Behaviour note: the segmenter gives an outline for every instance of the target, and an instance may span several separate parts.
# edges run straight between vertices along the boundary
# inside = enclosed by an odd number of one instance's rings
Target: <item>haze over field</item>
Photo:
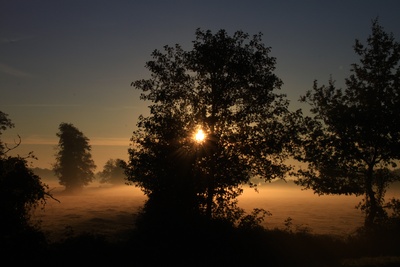
[[[50,238],[59,238],[71,230],[76,234],[84,232],[103,234],[114,240],[119,238],[123,239],[125,233],[134,227],[135,214],[143,204],[146,198],[139,188],[132,186],[108,186],[95,183],[84,189],[83,195],[69,195],[63,194],[63,188],[53,180],[47,180],[54,195],[60,202],[49,200],[44,211],[38,209],[34,218],[42,220],[42,229],[49,233]],[[254,208],[262,208],[273,214],[265,219],[263,226],[270,229],[276,228],[285,229],[285,221],[289,216],[292,220],[292,230],[297,231],[305,230],[315,234],[328,234],[344,236],[353,232],[363,224],[363,213],[354,207],[361,201],[361,197],[349,196],[319,196],[310,191],[305,191],[291,182],[286,183],[278,181],[260,186],[258,193],[249,188],[245,189],[243,195],[239,197],[239,205],[249,212]],[[400,196],[400,191],[398,189],[388,191],[387,197]]]

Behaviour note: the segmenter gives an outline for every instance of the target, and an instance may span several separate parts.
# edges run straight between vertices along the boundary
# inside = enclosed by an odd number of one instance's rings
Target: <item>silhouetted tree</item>
[[[8,156],[7,152],[18,147],[19,143],[10,148],[4,149],[8,147],[0,140],[0,144],[2,144],[0,156],[0,202],[1,224],[0,228],[2,244],[7,247],[11,243],[20,238],[25,238],[25,242],[29,242],[26,238],[26,234],[39,233],[40,228],[31,221],[31,212],[36,208],[40,206],[44,208],[47,197],[53,198],[49,192],[46,184],[42,183],[41,178],[33,173],[28,167],[26,158]],[[0,112],[0,135],[3,130],[14,127],[14,125],[4,112]],[[28,157],[34,158],[33,154],[29,153]]]
[[[292,138],[296,133],[291,126],[294,116],[288,109],[288,102],[283,94],[278,94],[274,91],[281,88],[282,82],[274,73],[276,58],[269,56],[270,49],[261,42],[262,33],[251,36],[241,31],[235,32],[233,36],[228,36],[225,30],[220,30],[215,34],[197,29],[192,51],[185,51],[178,43],[174,46],[164,46],[164,51],[155,50],[152,54],[153,60],[146,63],[146,67],[151,71],[151,78],[136,81],[131,84],[142,92],[141,99],[153,102],[149,107],[151,116],[140,116],[137,124],[138,130],[133,132],[132,144],[129,150],[130,157],[127,172],[128,180],[140,187],[149,198],[149,203],[156,202],[168,213],[175,207],[180,207],[181,214],[202,214],[209,218],[221,218],[234,222],[243,215],[243,211],[237,208],[236,199],[242,192],[242,185],[251,184],[251,178],[257,176],[267,181],[276,178],[283,178],[290,167],[284,164]],[[203,142],[196,142],[192,136],[198,129],[202,129],[206,137]]]
[[[93,181],[94,177],[94,170],[96,167],[91,155],[91,147],[89,143],[89,139],[71,123],[61,123],[59,126],[59,132],[55,135],[59,136],[58,151],[56,155],[56,162],[53,166],[54,173],[59,179],[60,185],[64,185],[66,191],[74,191],[79,190]]]
[[[30,222],[30,213],[33,208],[35,208],[41,204],[44,206],[46,197],[49,196],[47,184],[42,183],[40,177],[36,175],[28,168],[26,158],[5,156],[0,159],[0,208],[2,216],[2,225],[1,230],[3,234],[8,232],[12,233],[29,229],[31,227]]]
[[[4,155],[6,152],[6,147],[4,143],[2,142],[1,138],[2,132],[6,130],[8,128],[12,128],[15,126],[12,122],[8,117],[8,114],[4,113],[5,112],[0,111],[0,156]]]
[[[98,173],[101,178],[100,183],[108,183],[116,185],[119,184],[124,184],[126,181],[126,177],[124,171],[126,168],[126,163],[124,160],[120,159],[109,159],[105,164],[102,171]]]
[[[298,171],[299,178],[297,184],[312,189],[319,194],[345,194],[364,195],[364,202],[359,205],[365,213],[365,226],[371,226],[387,215],[382,207],[386,188],[389,183],[399,179],[399,175],[389,170],[395,167],[400,154],[400,45],[394,39],[393,35],[385,32],[376,19],[372,23],[372,33],[367,40],[368,45],[364,46],[359,40],[355,41],[354,52],[361,57],[360,64],[352,64],[351,75],[346,80],[346,89],[337,88],[331,78],[328,86],[318,86],[316,80],[312,91],[308,91],[300,100],[311,104],[311,112],[314,116],[305,118],[304,123],[306,130],[303,141],[303,153],[297,159],[308,163],[308,168]]]

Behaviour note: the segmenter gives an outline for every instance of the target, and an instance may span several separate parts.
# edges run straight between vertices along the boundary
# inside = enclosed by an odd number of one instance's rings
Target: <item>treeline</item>
[[[126,177],[124,173],[124,170],[119,163],[123,161],[122,159],[109,159],[105,164],[102,171],[99,171],[94,174],[94,180],[102,184],[115,185],[122,185],[126,183]],[[52,169],[35,167],[30,169],[37,175],[43,179],[46,183],[50,182],[57,183],[60,181]]]

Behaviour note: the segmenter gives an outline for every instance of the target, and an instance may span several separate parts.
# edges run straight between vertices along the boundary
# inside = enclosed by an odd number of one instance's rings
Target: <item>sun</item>
[[[205,138],[205,134],[202,129],[200,129],[195,133],[194,137],[195,141],[199,143],[203,142]]]

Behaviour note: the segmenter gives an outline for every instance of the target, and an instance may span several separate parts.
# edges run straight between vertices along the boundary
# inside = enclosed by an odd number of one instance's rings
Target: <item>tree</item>
[[[8,117],[8,114],[4,113],[5,112],[0,111],[0,156],[3,156],[6,152],[6,146],[1,140],[1,136],[3,131],[4,131],[8,128],[12,128],[15,126],[12,122]]]
[[[54,173],[59,179],[60,185],[65,185],[65,190],[71,192],[82,189],[85,186],[92,182],[94,178],[94,170],[96,167],[91,155],[91,147],[89,143],[89,139],[71,123],[61,123],[59,126],[59,132],[55,135],[59,136],[58,151],[56,155],[56,162],[53,166]]]
[[[36,208],[40,206],[44,208],[47,198],[54,199],[48,189],[48,186],[42,182],[40,177],[34,174],[28,167],[26,158],[8,156],[7,152],[18,147],[19,143],[9,149],[7,145],[2,143],[0,138],[0,144],[2,144],[0,156],[0,200],[1,222],[0,235],[3,242],[13,242],[18,236],[22,237],[26,240],[26,233],[39,233],[39,229],[31,222],[31,212]],[[14,127],[14,125],[8,117],[8,115],[0,111],[0,135],[3,130]],[[31,152],[28,157],[34,157]]]
[[[124,172],[126,168],[126,163],[124,160],[120,159],[109,159],[105,164],[102,171],[98,174],[101,178],[100,183],[120,184],[124,184],[125,183],[125,179],[126,177]]]
[[[42,182],[40,177],[36,175],[28,168],[26,158],[6,156],[1,158],[0,163],[0,208],[2,215],[2,231],[14,233],[27,230],[31,227],[30,220],[31,211],[40,205],[44,207],[47,197],[51,197],[48,186]]]
[[[345,80],[347,89],[336,88],[335,83],[331,78],[328,86],[319,86],[315,80],[313,90],[300,97],[302,101],[310,104],[313,117],[304,117],[303,151],[297,158],[301,161],[308,163],[308,168],[299,171],[297,183],[302,186],[313,189],[317,194],[351,194],[364,196],[364,202],[359,205],[365,213],[365,226],[373,225],[386,216],[383,206],[385,191],[389,184],[400,177],[390,170],[395,167],[400,157],[400,68],[399,64],[400,56],[400,45],[394,39],[393,35],[385,32],[376,19],[372,23],[372,33],[367,40],[368,45],[364,46],[359,40],[355,40],[354,51],[361,58],[359,64],[352,64],[351,75]]]
[[[238,220],[244,212],[236,207],[236,199],[242,192],[242,185],[256,186],[250,182],[252,178],[259,177],[267,181],[276,178],[283,178],[290,168],[284,162],[291,147],[292,137],[296,134],[291,124],[296,116],[289,111],[287,97],[274,91],[280,89],[282,82],[274,73],[276,58],[269,56],[270,49],[261,42],[262,33],[251,36],[241,31],[236,32],[230,37],[225,30],[220,30],[215,34],[197,29],[192,51],[185,51],[178,43],[173,47],[166,45],[163,51],[155,50],[152,54],[153,60],[147,62],[145,67],[151,71],[151,78],[138,80],[131,84],[142,92],[141,99],[151,101],[149,117],[140,116],[137,125],[138,129],[133,133],[126,173],[129,181],[140,187],[149,198],[148,203],[157,203],[171,215],[173,207],[177,208],[177,214],[201,214],[208,218],[221,218],[233,222]],[[197,130],[202,130],[205,136],[204,141],[195,142],[193,136]]]

